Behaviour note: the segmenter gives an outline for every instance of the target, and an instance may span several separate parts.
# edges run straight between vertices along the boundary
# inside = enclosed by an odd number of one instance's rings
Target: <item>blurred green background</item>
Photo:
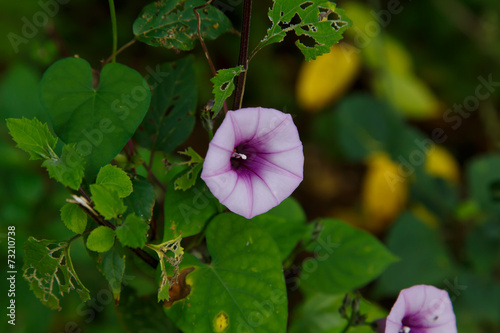
[[[322,216],[337,217],[375,234],[403,260],[362,291],[365,297],[390,309],[399,290],[416,283],[429,283],[447,289],[452,299],[461,332],[500,332],[500,162],[500,122],[498,118],[500,75],[500,2],[485,0],[374,1],[340,1],[336,4],[355,22],[343,41],[328,54],[307,65],[294,45],[296,37],[289,35],[282,44],[262,50],[250,64],[244,106],[265,106],[291,113],[303,139],[306,159],[304,181],[294,195],[304,207],[309,220]],[[96,303],[83,305],[75,292],[63,298],[62,311],[51,311],[39,303],[22,277],[22,245],[30,234],[40,239],[66,240],[72,236],[59,219],[59,210],[70,193],[50,179],[37,161],[29,161],[27,154],[15,148],[3,120],[12,117],[36,117],[45,123],[49,120],[38,100],[38,83],[45,69],[60,58],[77,55],[87,60],[97,71],[111,52],[111,27],[107,2],[94,0],[48,1],[19,0],[0,4],[0,143],[0,235],[2,270],[6,262],[7,226],[16,226],[17,281],[16,286],[16,327],[8,325],[4,312],[7,305],[3,300],[0,332],[119,332],[134,330],[122,324],[126,321],[104,294],[108,287],[81,242],[76,242],[72,249],[73,262],[81,280],[90,291]],[[147,67],[180,58],[183,54],[136,43],[117,57],[119,61],[145,74]],[[240,40],[236,33],[229,33],[207,44],[217,69],[236,66]],[[148,1],[117,2],[118,44],[123,45],[133,38],[132,23]],[[256,45],[270,25],[266,13],[271,1],[255,0],[253,9],[250,46]],[[200,108],[211,98],[210,70],[199,46],[195,48]],[[145,295],[156,290],[155,281],[131,265],[127,273],[138,294]],[[220,0],[215,2],[239,30],[242,1]],[[203,155],[208,144],[206,134],[199,123],[185,146],[192,146]],[[143,301],[128,290],[122,300],[137,308]],[[432,137],[439,147],[420,149],[415,141],[429,143]],[[148,333],[169,323],[160,315]],[[402,177],[400,167],[406,162],[413,171]],[[478,88],[483,82],[480,78],[493,81],[490,87]],[[2,294],[9,288],[3,277],[0,281]],[[292,312],[300,302],[293,300],[290,305]],[[415,162],[418,156],[421,151],[422,162]]]

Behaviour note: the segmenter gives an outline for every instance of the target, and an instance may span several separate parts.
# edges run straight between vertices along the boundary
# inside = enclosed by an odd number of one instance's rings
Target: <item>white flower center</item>
[[[246,155],[241,153],[233,152],[232,156],[230,157],[238,159],[239,158],[240,158],[244,160],[248,159],[247,158],[247,156]]]
[[[409,333],[411,330],[411,328],[406,326],[404,326],[404,327],[400,329],[398,333]]]

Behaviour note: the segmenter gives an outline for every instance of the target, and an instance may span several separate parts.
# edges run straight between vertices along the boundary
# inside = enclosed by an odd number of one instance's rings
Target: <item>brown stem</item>
[[[108,58],[104,61],[102,65],[103,67],[107,64],[115,57],[127,48],[134,44],[136,41],[136,39],[132,39],[132,40],[128,42],[128,43],[124,45]]]
[[[148,174],[148,178],[151,178],[162,190],[165,194],[167,189],[154,174],[152,171],[152,166],[154,158],[154,150],[152,150],[151,153],[149,162],[149,166],[145,161],[143,164],[144,168],[147,170]]]
[[[213,0],[209,0],[204,4],[193,8],[193,10],[197,20],[197,34],[203,49],[213,75],[214,76],[216,76],[217,72],[204,41],[201,34],[201,19],[199,14],[197,10],[205,7],[211,4]],[[228,112],[227,103],[224,101],[223,105],[225,114]]]
[[[241,37],[240,52],[239,56],[238,65],[243,66],[244,71],[239,74],[236,85],[236,89],[235,96],[233,104],[233,111],[241,108],[245,88],[246,76],[248,65],[248,49],[250,28],[251,8],[252,0],[244,0],[243,15],[243,19]]]

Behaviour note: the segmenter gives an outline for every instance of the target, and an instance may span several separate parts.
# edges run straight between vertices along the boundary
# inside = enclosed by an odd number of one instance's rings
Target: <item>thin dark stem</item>
[[[244,70],[243,72],[239,74],[236,84],[236,89],[235,96],[233,104],[233,111],[241,108],[245,88],[246,76],[248,65],[248,54],[249,36],[250,30],[251,10],[252,0],[244,0],[243,19],[241,37],[240,52],[239,56],[238,65],[243,66]]]
[[[114,0],[108,0],[109,4],[111,19],[112,26],[113,44],[112,50],[113,50],[112,62],[116,62],[117,39],[117,26],[115,8],[114,4]]]
[[[201,34],[201,19],[199,14],[197,10],[205,7],[211,4],[213,0],[209,0],[204,4],[193,8],[193,10],[197,19],[197,34],[203,49],[213,75],[214,76],[216,76],[217,72],[209,53]],[[225,114],[228,112],[227,103],[224,101],[223,105]]]
[[[144,167],[148,173],[148,176],[161,188],[164,193],[165,193],[167,189],[154,174],[152,171],[152,166],[154,159],[154,151],[151,151],[150,159],[149,162],[149,166],[145,161],[143,164]]]

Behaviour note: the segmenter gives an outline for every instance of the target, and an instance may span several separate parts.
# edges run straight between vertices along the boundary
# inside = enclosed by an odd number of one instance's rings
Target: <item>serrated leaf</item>
[[[78,190],[82,182],[84,175],[84,169],[85,161],[84,159],[76,148],[76,144],[67,144],[63,146],[61,157],[57,157],[48,159],[43,162],[42,166],[46,168],[51,178],[53,178],[62,184],[74,190]]]
[[[126,197],[131,194],[133,189],[131,180],[130,179],[126,172],[116,166],[109,164],[101,168],[97,176],[96,183],[105,186],[107,189],[114,190],[118,193],[119,197],[122,198]]]
[[[30,154],[30,160],[43,159],[49,159],[55,155],[53,151],[57,142],[57,138],[52,135],[49,130],[47,124],[42,124],[38,119],[34,118],[31,120],[23,117],[22,119],[10,118],[6,120],[7,126],[9,130],[9,133],[17,144],[16,146],[21,149]]]
[[[184,152],[180,152],[180,154],[191,157],[187,164],[191,167],[188,171],[181,176],[175,180],[174,184],[175,186],[175,190],[182,190],[184,191],[194,186],[198,176],[203,166],[202,161],[203,163],[203,158],[190,147]]]
[[[139,144],[144,147],[157,151],[162,151],[166,153],[171,152],[188,138],[194,128],[197,99],[197,90],[194,85],[196,79],[194,61],[193,56],[189,56],[174,62],[165,63],[149,72],[148,82],[153,89],[151,103],[148,112],[135,136]]]
[[[127,214],[134,213],[138,216],[144,219],[149,219],[152,217],[154,204],[155,206],[156,198],[154,188],[152,184],[146,179],[142,177],[138,176],[132,180],[133,192],[127,197],[123,199],[124,203],[127,207]]]
[[[43,304],[53,309],[60,309],[59,297],[70,292],[74,288],[80,296],[83,302],[90,299],[89,292],[81,282],[78,277],[73,267],[70,254],[69,245],[64,242],[55,242],[48,240],[38,240],[30,236],[24,246],[24,255],[23,276],[28,282],[36,297],[40,299]]]
[[[122,281],[125,270],[125,257],[119,254],[114,250],[112,249],[102,254],[102,273],[109,283],[113,293],[115,301],[115,303],[120,300],[120,296],[121,288]]]
[[[78,205],[71,203],[66,203],[61,209],[61,219],[68,229],[78,234],[80,234],[84,232],[86,228],[87,222],[87,215]]]
[[[206,231],[207,247],[212,259],[210,264],[202,263],[192,256],[186,254],[181,265],[182,269],[195,268],[186,278],[187,288],[184,298],[176,301],[166,309],[167,314],[182,331],[202,333],[223,332],[253,332],[258,322],[258,333],[285,333],[287,324],[287,303],[286,290],[279,250],[267,232],[251,224],[243,217],[230,213],[219,215],[211,221]]]
[[[64,143],[75,143],[77,149],[89,164],[85,171],[89,179],[95,177],[100,168],[108,163],[120,152],[139,126],[148,110],[151,94],[148,84],[138,72],[124,65],[116,63],[107,64],[100,73],[98,87],[94,87],[92,70],[88,62],[80,58],[65,58],[54,63],[45,72],[40,85],[40,93],[42,104],[50,116],[55,133]]]
[[[135,21],[133,25],[133,32],[138,40],[153,46],[160,46],[171,49],[176,49],[186,51],[193,49],[198,38],[197,27],[197,20],[193,8],[207,3],[203,0],[183,0],[179,1],[167,0],[160,0],[146,6]],[[221,11],[210,5],[198,10],[201,22],[200,27],[201,35],[203,39],[212,40],[228,30],[232,27],[229,20]]]
[[[318,293],[327,293],[331,294],[344,293],[363,286],[377,277],[392,263],[397,260],[374,236],[340,221],[331,219],[321,219],[322,228],[316,241],[309,246],[307,250],[316,252],[316,257],[303,261],[301,275],[298,281],[301,288],[309,294]]]
[[[272,26],[267,30],[267,34],[264,39],[260,42],[253,54],[258,50],[267,45],[280,42],[284,39],[286,33],[293,30],[297,36],[306,36],[314,39],[314,46],[306,46],[298,40],[296,44],[308,61],[314,59],[318,56],[329,52],[331,47],[341,39],[343,33],[352,23],[342,10],[335,8],[335,4],[329,1],[321,0],[275,0],[273,6],[268,13]]]
[[[110,250],[114,246],[115,231],[108,227],[104,226],[99,226],[90,233],[86,243],[87,248],[93,251],[100,252],[105,252]]]
[[[182,238],[194,235],[200,232],[211,218],[217,214],[218,210],[218,201],[214,197],[200,178],[198,178],[194,186],[185,191],[175,191],[172,182],[168,187],[165,196],[164,208],[165,224],[163,241],[168,241],[182,234]]]
[[[116,234],[119,240],[123,246],[127,246],[133,248],[143,248],[147,240],[147,233],[149,226],[146,222],[134,214],[129,214],[121,226],[116,227]]]
[[[94,204],[96,210],[107,219],[115,218],[126,211],[127,207],[126,207],[116,191],[108,189],[106,186],[98,184],[90,185],[91,197]]]
[[[230,97],[233,92],[235,88],[234,82],[234,78],[240,74],[244,70],[243,66],[235,67],[226,69],[222,69],[217,72],[216,76],[211,79],[211,81],[214,85],[212,92],[213,92],[215,101],[212,110],[214,119],[223,106],[225,100]]]

